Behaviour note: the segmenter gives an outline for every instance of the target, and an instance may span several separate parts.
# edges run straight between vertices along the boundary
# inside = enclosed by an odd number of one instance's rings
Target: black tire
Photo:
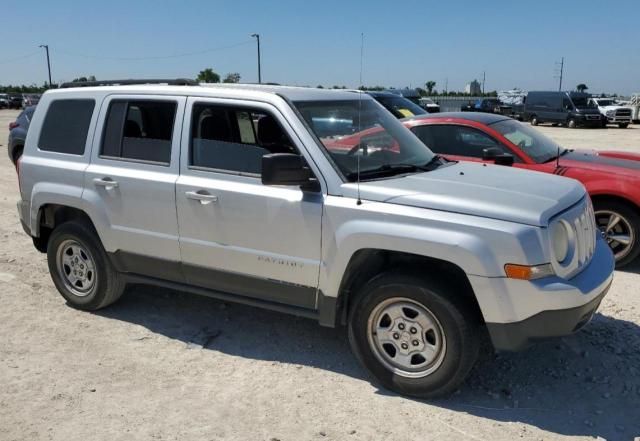
[[[445,396],[455,391],[465,379],[477,360],[480,344],[478,319],[461,301],[457,302],[452,301],[452,297],[460,294],[442,284],[412,274],[388,273],[376,277],[359,290],[355,303],[349,313],[348,333],[352,350],[365,369],[386,388],[401,394],[424,398],[435,398]],[[395,372],[381,360],[380,351],[369,337],[369,319],[375,315],[375,311],[391,299],[406,299],[426,309],[435,317],[443,336],[440,343],[444,349],[437,352],[437,363],[427,369],[434,369],[424,376],[413,378]],[[411,339],[411,335],[401,331]]]
[[[601,127],[603,128],[607,128],[607,126],[608,122],[606,118],[601,120]]]
[[[636,259],[640,254],[640,212],[632,206],[623,202],[607,199],[594,202],[594,209],[598,226],[602,232],[604,229],[605,237],[608,241],[606,229],[604,226],[605,221],[604,216],[609,213],[615,213],[623,219],[621,227],[628,225],[631,230],[629,235],[632,241],[628,249],[623,252],[617,252],[616,243],[609,243],[616,256],[616,268],[622,268]]]
[[[533,126],[537,126],[539,125],[539,121],[536,115],[532,115],[530,118],[530,124]]]
[[[619,123],[618,126],[619,128],[623,129],[627,128],[629,124],[627,123]]]
[[[47,248],[47,256],[49,269],[53,282],[60,293],[67,301],[70,306],[83,310],[94,311],[105,307],[117,301],[123,293],[126,284],[121,274],[115,271],[93,227],[86,222],[70,221],[55,228],[50,236]],[[64,250],[60,249],[74,243],[78,244],[88,255],[94,268],[90,279],[91,283],[91,289],[81,295],[73,292],[69,285],[69,279],[61,273],[68,273],[70,268],[66,265],[60,264],[59,254]],[[84,264],[89,267],[85,260]],[[91,272],[87,270],[87,275]]]
[[[573,129],[577,128],[577,121],[573,118],[569,118],[566,125],[567,127]]]

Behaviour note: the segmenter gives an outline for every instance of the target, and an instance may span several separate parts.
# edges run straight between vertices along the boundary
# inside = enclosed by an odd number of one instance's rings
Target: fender
[[[328,297],[338,297],[343,276],[353,255],[362,249],[376,249],[406,253],[448,261],[460,267],[466,274],[487,277],[504,277],[504,263],[538,264],[547,262],[549,258],[546,254],[546,235],[544,229],[498,220],[390,204],[366,203],[361,206],[370,208],[364,219],[353,219],[353,212],[344,198],[328,198],[323,223],[323,239],[323,264],[320,269],[319,288]],[[345,205],[345,211],[333,203]]]

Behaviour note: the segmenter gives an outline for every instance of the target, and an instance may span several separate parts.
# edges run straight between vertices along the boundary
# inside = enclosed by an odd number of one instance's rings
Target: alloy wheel
[[[626,257],[632,249],[636,239],[635,231],[632,227],[630,222],[623,216],[619,213],[608,210],[601,210],[595,212],[596,223],[603,236],[613,251],[616,261],[620,260]]]

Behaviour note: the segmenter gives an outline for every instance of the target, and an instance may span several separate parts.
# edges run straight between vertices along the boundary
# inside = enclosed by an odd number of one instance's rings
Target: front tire
[[[410,274],[398,274],[388,273],[373,279],[361,289],[349,315],[349,339],[353,352],[364,367],[386,388],[401,394],[425,398],[433,398],[445,396],[453,392],[464,380],[477,360],[479,348],[477,321],[472,313],[468,312],[462,303],[458,304],[450,299],[460,294],[441,284]]]
[[[567,122],[567,127],[573,129],[577,128],[577,123],[575,119],[574,118],[570,118]]]
[[[50,236],[47,248],[47,257],[50,274],[57,289],[66,300],[70,306],[83,310],[94,311],[105,307],[117,301],[124,291],[125,283],[122,276],[114,270],[92,226],[84,222],[70,221],[54,229]]]
[[[596,220],[596,224],[614,253],[616,264],[616,268],[621,268],[627,265],[637,258],[640,253],[640,215],[637,210],[625,203],[613,200],[606,200],[594,203],[594,208]]]
[[[530,117],[530,124],[533,126],[537,126],[539,125],[539,121],[536,115],[534,115]]]
[[[629,124],[627,123],[619,123],[618,126],[619,128],[623,129],[627,128]]]

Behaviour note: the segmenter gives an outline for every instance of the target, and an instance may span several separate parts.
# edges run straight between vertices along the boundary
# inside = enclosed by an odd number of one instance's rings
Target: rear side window
[[[66,154],[83,155],[87,139],[89,127],[95,105],[95,101],[91,99],[63,99],[52,101],[47,111],[41,131],[38,146],[40,150]]]
[[[170,164],[171,152],[171,143],[177,106],[175,101],[148,101],[134,100],[122,101],[111,101],[104,129],[101,155],[105,157],[151,162],[166,165]]]

